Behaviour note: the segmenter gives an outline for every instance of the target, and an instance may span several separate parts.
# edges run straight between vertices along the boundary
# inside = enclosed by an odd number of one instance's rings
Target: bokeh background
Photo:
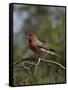
[[[13,60],[14,58],[13,62],[14,64],[18,62],[22,59],[23,60],[19,63],[17,64],[21,66],[23,61],[26,58],[28,62],[29,61],[34,63],[35,62],[36,64],[35,60],[32,59],[35,55],[36,56],[31,50],[28,45],[28,41],[27,37],[29,32],[34,32],[43,43],[47,43],[49,47],[53,48],[57,53],[63,57],[63,59],[59,57],[51,55],[47,55],[46,58],[47,59],[54,61],[59,63],[65,67],[66,66],[65,53],[65,12],[65,7],[61,6],[51,6],[35,5],[28,5],[18,4],[14,4],[13,7],[13,36],[14,34],[13,43],[13,47],[14,51]],[[62,83],[66,82],[65,70],[60,68],[57,66],[53,64],[49,64],[42,62],[39,63],[37,70],[36,75],[33,75],[35,68],[35,66],[33,65],[29,66],[31,65],[27,63],[24,65],[30,68],[31,75],[28,70],[21,67],[14,67],[13,71],[14,81],[15,82],[13,82],[15,86],[22,85],[30,85],[43,84],[58,83]],[[32,60],[28,60],[27,58],[32,58],[30,59]],[[34,58],[37,60],[37,57]]]

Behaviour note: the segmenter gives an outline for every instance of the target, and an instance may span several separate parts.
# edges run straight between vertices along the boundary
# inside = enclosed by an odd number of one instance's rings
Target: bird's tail
[[[60,55],[56,53],[52,52],[50,53],[53,55],[59,56],[58,57],[63,59],[64,58]]]

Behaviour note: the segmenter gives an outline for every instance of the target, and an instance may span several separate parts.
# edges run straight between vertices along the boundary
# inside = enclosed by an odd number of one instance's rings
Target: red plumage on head
[[[35,33],[31,32],[27,35],[30,36],[35,35],[33,34]]]
[[[28,38],[29,46],[34,52],[36,51],[37,53],[37,41],[35,40],[38,40],[37,35],[36,37],[35,33],[31,32],[28,34]]]
[[[31,32],[28,34],[28,38],[29,42],[33,42],[37,40],[38,39],[36,35],[34,34],[36,33]]]

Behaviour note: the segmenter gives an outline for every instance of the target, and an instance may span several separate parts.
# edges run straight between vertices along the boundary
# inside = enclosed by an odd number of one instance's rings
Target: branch
[[[31,74],[30,70],[31,69],[23,65],[14,65],[14,68],[21,68],[28,71],[29,73],[30,74]]]
[[[23,61],[23,64],[26,63],[33,65],[37,65],[36,64],[28,61]]]
[[[14,65],[16,65],[20,63],[20,62],[24,62],[28,60],[32,61],[30,60],[36,60],[36,61],[38,60],[34,58],[38,58],[36,57],[31,58],[33,57],[29,58],[23,58],[20,60],[14,63]]]
[[[32,65],[36,65],[35,63],[29,62],[33,60],[33,61],[37,61],[38,60],[34,57],[35,58],[30,58],[22,59],[19,61],[17,61],[14,65],[14,66],[20,63],[21,62],[32,64]],[[51,60],[46,59],[48,60],[44,59],[46,60],[40,60],[43,61],[47,63],[51,63],[57,65],[63,69],[65,70],[65,67],[59,63]],[[28,61],[27,62],[27,60],[28,60]]]
[[[65,67],[63,66],[59,63],[54,61],[48,60],[41,60],[47,62],[47,63],[51,63],[59,66],[63,69],[65,70]]]

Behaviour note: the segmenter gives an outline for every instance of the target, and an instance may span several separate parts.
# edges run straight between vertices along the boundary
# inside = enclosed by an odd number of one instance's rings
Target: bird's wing
[[[57,54],[55,50],[47,47],[48,46],[40,45],[36,45],[43,51],[49,53],[53,55],[55,55],[61,58],[64,58],[58,54]]]
[[[37,39],[36,42],[36,44],[40,46],[44,46],[44,45],[41,41]]]
[[[55,50],[51,48],[48,47],[48,44],[44,45],[40,40],[35,41],[37,42],[37,46],[42,49],[46,49],[46,50],[55,52]]]
[[[55,52],[55,50],[51,48],[46,47],[48,46],[42,45],[37,45],[38,47],[47,51],[50,51]]]

